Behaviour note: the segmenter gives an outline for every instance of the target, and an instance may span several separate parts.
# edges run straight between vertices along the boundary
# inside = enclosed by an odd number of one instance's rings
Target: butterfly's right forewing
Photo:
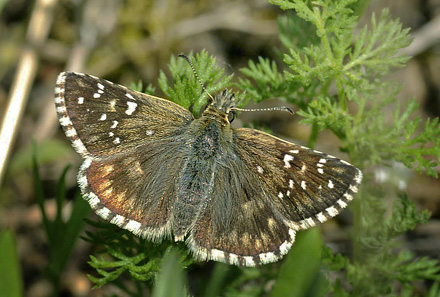
[[[157,140],[163,140],[181,134],[183,129],[194,119],[189,111],[178,105],[167,100],[133,91],[127,88],[87,74],[68,72],[64,72],[58,75],[55,98],[56,108],[60,123],[76,151],[84,157],[105,157],[125,154],[141,146]]]

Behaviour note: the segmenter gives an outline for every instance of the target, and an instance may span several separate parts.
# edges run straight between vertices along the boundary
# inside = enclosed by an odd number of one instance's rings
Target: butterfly
[[[194,118],[190,111],[168,100],[144,94],[90,75],[72,72],[63,72],[58,77],[55,90],[55,103],[59,121],[67,137],[84,160],[78,174],[78,181],[83,196],[98,215],[108,221],[154,242],[167,238],[177,241],[184,241],[197,260],[213,260],[241,266],[254,266],[277,261],[288,252],[294,242],[296,231],[310,228],[335,216],[354,198],[362,178],[362,171],[347,162],[321,152],[289,142],[254,129],[231,127],[229,116],[236,108],[236,96],[225,89],[214,97],[199,118]]]

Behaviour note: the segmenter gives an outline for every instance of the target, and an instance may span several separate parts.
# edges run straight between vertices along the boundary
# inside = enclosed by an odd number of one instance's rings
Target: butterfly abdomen
[[[210,202],[216,176],[215,174],[220,160],[224,157],[224,151],[222,148],[224,144],[231,140],[230,126],[224,127],[219,120],[201,116],[202,118],[196,120],[189,126],[188,133],[193,133],[193,138],[189,146],[188,154],[178,178],[177,187],[177,198],[173,210],[173,230],[176,240],[183,240],[183,238],[197,221],[200,213],[204,211],[206,204]]]

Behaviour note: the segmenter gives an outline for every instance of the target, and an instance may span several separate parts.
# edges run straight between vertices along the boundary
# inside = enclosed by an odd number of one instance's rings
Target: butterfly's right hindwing
[[[172,211],[176,200],[177,190],[175,173],[179,171],[182,165],[184,154],[180,149],[182,141],[178,137],[171,141],[155,141],[143,147],[141,151],[115,158],[102,158],[98,159],[86,158],[78,175],[78,180],[83,196],[89,203],[94,211],[103,218],[125,229],[154,241],[160,240],[171,235],[172,221]]]

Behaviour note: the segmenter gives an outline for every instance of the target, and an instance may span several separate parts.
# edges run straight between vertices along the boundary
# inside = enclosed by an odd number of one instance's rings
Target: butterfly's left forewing
[[[284,216],[288,225],[295,230],[309,228],[324,222],[338,214],[354,197],[358,190],[359,185],[362,179],[362,174],[360,170],[347,162],[315,150],[285,141],[260,131],[249,129],[236,129],[236,136],[237,152],[240,157],[254,173],[262,183],[264,190],[270,193],[272,206]]]

